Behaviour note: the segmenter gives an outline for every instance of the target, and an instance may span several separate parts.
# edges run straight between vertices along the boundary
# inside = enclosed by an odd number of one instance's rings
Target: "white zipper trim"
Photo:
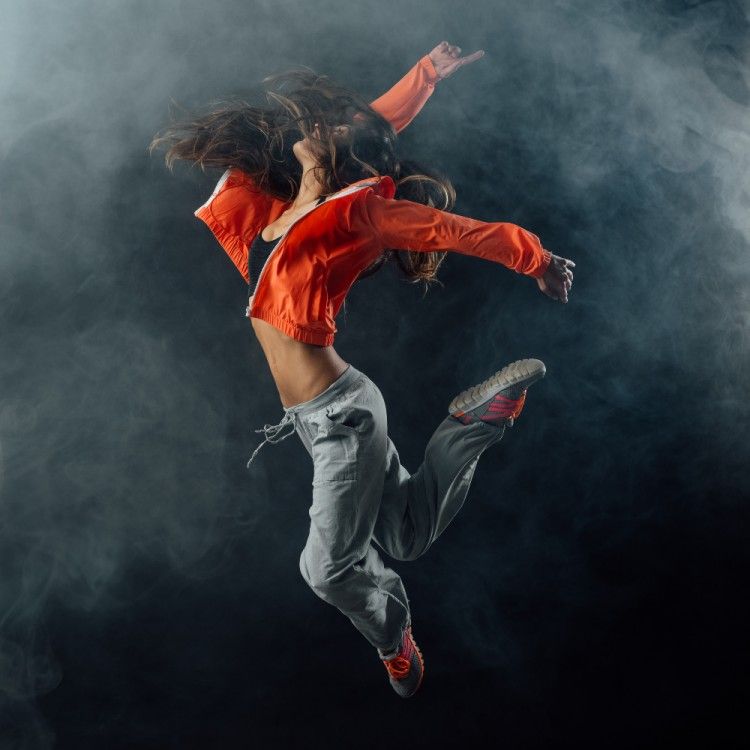
[[[232,169],[227,169],[223,174],[219,180],[211,195],[204,204],[194,211],[194,215],[197,215],[203,209],[210,204],[217,195],[229,177]]]
[[[362,185],[346,188],[334,194],[321,203],[317,204],[289,225],[284,233],[269,254],[260,271],[258,277],[253,295],[249,297],[248,304],[245,311],[245,316],[251,318],[251,308],[255,297],[259,288],[265,270],[273,254],[283,242],[291,229],[295,224],[318,208],[333,200],[350,194],[364,188],[372,186],[377,183],[367,183]]]

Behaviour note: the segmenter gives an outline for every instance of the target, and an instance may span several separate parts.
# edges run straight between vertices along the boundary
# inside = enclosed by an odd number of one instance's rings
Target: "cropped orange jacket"
[[[359,274],[387,248],[428,252],[449,250],[494,261],[523,274],[539,278],[546,270],[552,257],[536,235],[514,224],[503,222],[484,222],[407,200],[394,199],[396,185],[390,175],[360,180],[333,194],[296,220],[279,240],[264,263],[245,315],[262,319],[296,340],[322,346],[333,344],[336,331],[335,318],[349,290]],[[248,251],[255,237],[291,205],[261,191],[247,174],[233,167],[222,175],[209,199],[193,213],[206,224],[248,283]],[[396,85],[369,105],[392,123],[396,132],[402,131],[423,107],[439,79],[428,55],[424,56]]]

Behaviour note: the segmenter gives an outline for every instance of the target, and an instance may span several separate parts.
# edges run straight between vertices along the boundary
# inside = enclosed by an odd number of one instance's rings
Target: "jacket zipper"
[[[245,313],[245,317],[251,317],[251,309],[255,298],[259,289],[263,275],[272,256],[284,241],[290,231],[299,221],[330,201],[343,197],[357,191],[357,190],[374,185],[376,183],[369,183],[353,188],[347,188],[332,196],[312,208],[289,225],[277,244],[273,248],[269,254],[259,272],[253,295],[249,298],[247,307]]]

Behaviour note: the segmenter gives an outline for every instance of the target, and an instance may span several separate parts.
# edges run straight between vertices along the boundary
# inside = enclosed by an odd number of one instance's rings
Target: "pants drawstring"
[[[255,450],[247,463],[248,469],[257,454],[266,442],[273,443],[279,442],[295,432],[296,430],[296,412],[286,412],[281,422],[276,425],[265,424],[263,428],[254,430],[257,433],[262,432],[265,434],[265,438]],[[293,429],[279,437],[279,434],[283,431],[284,427],[291,424]]]

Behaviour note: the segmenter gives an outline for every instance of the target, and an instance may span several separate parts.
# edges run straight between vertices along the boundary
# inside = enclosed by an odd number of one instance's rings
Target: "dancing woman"
[[[168,128],[149,148],[168,142],[167,167],[178,159],[225,170],[211,196],[195,213],[208,227],[249,285],[247,315],[268,361],[285,414],[279,423],[262,427],[265,436],[247,466],[266,442],[275,443],[296,431],[314,463],[309,535],[299,558],[300,573],[315,593],[345,614],[379,654],[393,689],[404,698],[416,693],[424,673],[424,660],[413,638],[410,607],[401,578],[384,564],[377,547],[398,561],[413,560],[425,553],[459,511],[466,497],[480,454],[499,440],[521,412],[528,387],[546,373],[543,363],[533,358],[513,362],[479,384],[458,394],[426,446],[422,465],[412,474],[403,466],[388,434],[386,409],[381,392],[369,377],[339,356],[334,348],[335,318],[352,284],[393,259],[409,279],[430,284],[447,251],[478,256],[534,278],[544,294],[565,303],[573,280],[573,262],[549,253],[533,233],[511,223],[484,222],[450,212],[456,196],[450,181],[399,157],[397,135],[419,113],[438,81],[483,55],[482,50],[463,58],[460,49],[444,41],[423,58],[387,93],[370,103],[326,77],[296,70],[265,79],[266,99],[261,107],[238,99],[219,104],[207,114]]]

